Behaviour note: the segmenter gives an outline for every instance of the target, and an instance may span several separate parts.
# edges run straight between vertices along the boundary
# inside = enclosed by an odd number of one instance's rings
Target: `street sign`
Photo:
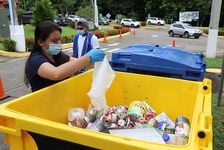
[[[111,14],[109,13],[107,13],[106,17],[109,18],[111,17]]]
[[[194,21],[199,19],[199,11],[188,11],[184,12],[179,12],[179,21],[185,22],[189,22]]]

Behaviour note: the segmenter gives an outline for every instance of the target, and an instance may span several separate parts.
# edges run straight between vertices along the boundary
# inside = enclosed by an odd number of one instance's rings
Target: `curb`
[[[217,68],[208,68],[207,67],[206,72],[212,73],[221,74],[221,69]]]
[[[224,39],[224,36],[218,36],[218,39]],[[208,34],[203,33],[203,36],[208,37]]]
[[[13,57],[17,58],[22,57],[28,57],[30,54],[30,52],[26,52],[22,53],[21,51],[21,53],[17,52],[9,52],[1,50],[0,51],[0,56]],[[67,44],[63,44],[62,47],[62,51],[68,51],[66,50],[73,47],[73,43],[65,43]],[[107,37],[107,40],[111,40],[117,38],[121,37],[119,36],[121,35],[117,35],[113,36]],[[122,34],[122,36],[126,36],[130,35],[130,32],[129,32]],[[104,40],[104,38],[102,38],[98,39],[99,42],[103,42]]]
[[[159,29],[159,26],[143,26],[140,28],[147,29]]]

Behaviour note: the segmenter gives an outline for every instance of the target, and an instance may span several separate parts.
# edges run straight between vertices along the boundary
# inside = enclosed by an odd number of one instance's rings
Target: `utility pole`
[[[215,58],[216,56],[217,40],[219,24],[220,15],[222,0],[212,0],[212,5],[210,18],[209,33],[208,37],[207,46],[206,57],[209,58]]]
[[[26,51],[25,42],[24,30],[23,25],[18,25],[18,22],[16,10],[16,4],[15,0],[8,0],[9,8],[10,15],[11,25],[9,25],[10,31],[10,35],[11,39],[15,41],[16,43],[16,50],[20,52],[24,52]]]
[[[95,26],[98,27],[99,26],[98,21],[98,11],[97,0],[94,0],[94,14]]]

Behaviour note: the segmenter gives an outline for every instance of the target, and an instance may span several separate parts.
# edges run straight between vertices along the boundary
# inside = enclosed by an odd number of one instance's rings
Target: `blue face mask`
[[[83,36],[84,34],[85,36],[85,31],[83,30],[77,30],[78,34]]]
[[[60,53],[61,49],[61,44],[49,44],[49,48],[48,48],[47,52],[52,55],[56,55]]]

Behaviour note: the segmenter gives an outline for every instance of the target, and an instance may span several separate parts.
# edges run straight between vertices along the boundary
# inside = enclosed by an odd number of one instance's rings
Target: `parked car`
[[[69,20],[75,22],[79,21],[80,17],[76,15],[69,15],[68,18]]]
[[[54,18],[54,23],[58,24],[59,26],[63,26],[68,25],[68,19],[60,14],[59,13],[55,19]]]
[[[133,19],[122,19],[120,23],[122,26],[126,26],[135,27],[140,27],[140,22]]]
[[[165,25],[165,21],[159,18],[155,17],[149,17],[146,22],[146,23],[150,25],[150,24],[157,25]]]
[[[22,15],[22,22],[24,25],[27,24],[31,24],[31,23],[33,16],[33,12],[31,11],[25,11]]]
[[[169,30],[168,32],[169,36],[173,37],[175,35],[180,35],[182,37],[188,38],[192,36],[197,39],[202,35],[202,31],[199,29],[194,28],[189,24],[187,23],[177,22],[171,25]]]
[[[108,21],[103,17],[104,18],[99,18],[99,25],[109,25],[109,21]]]

